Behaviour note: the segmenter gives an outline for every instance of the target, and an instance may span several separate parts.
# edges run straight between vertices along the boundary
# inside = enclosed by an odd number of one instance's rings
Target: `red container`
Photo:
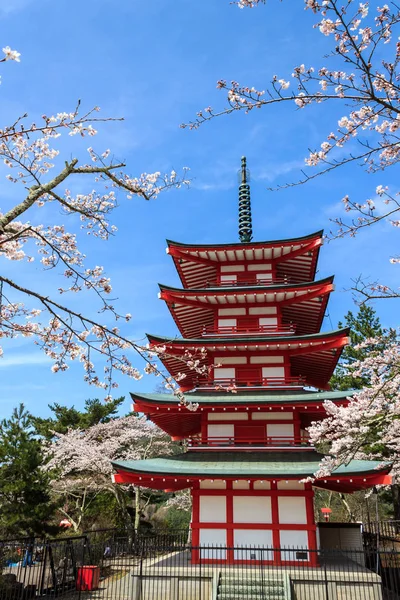
[[[100,573],[100,567],[91,565],[86,565],[78,568],[76,586],[77,591],[91,591],[97,589],[99,585]]]

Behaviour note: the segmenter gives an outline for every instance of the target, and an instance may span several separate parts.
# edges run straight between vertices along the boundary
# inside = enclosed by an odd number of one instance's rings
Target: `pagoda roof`
[[[303,390],[297,392],[279,391],[242,392],[234,394],[230,392],[220,392],[216,391],[208,393],[195,392],[185,394],[186,402],[197,403],[200,407],[195,411],[190,411],[184,406],[180,405],[175,395],[171,394],[149,393],[130,393],[134,402],[133,410],[143,413],[152,421],[172,437],[182,438],[198,434],[201,430],[202,415],[204,410],[209,411],[215,408],[221,410],[242,411],[254,408],[265,410],[269,407],[274,410],[291,408],[304,411],[313,421],[325,414],[322,404],[327,400],[339,403],[345,403],[348,397],[353,395],[354,391],[333,391],[315,392]]]
[[[184,289],[167,286],[160,284],[160,298],[165,300],[181,334],[189,338],[202,335],[205,328],[213,328],[216,309],[236,307],[274,306],[280,305],[283,324],[295,324],[297,334],[313,334],[319,331],[323,320],[330,293],[334,288],[333,283],[334,275],[320,280],[306,283],[223,287],[199,289]]]
[[[179,373],[185,373],[183,389],[192,389],[201,383],[201,378],[196,371],[188,366],[185,358],[185,352],[193,353],[193,359],[199,359],[199,367],[213,364],[206,358],[199,358],[198,354],[199,348],[204,348],[215,355],[219,356],[234,352],[238,356],[242,354],[246,356],[250,350],[253,355],[275,355],[279,353],[285,355],[290,359],[292,376],[303,376],[307,385],[318,388],[327,389],[329,380],[332,375],[343,348],[348,343],[349,327],[338,330],[309,335],[293,336],[241,336],[235,339],[223,337],[204,338],[196,339],[171,338],[147,334],[150,344],[154,346],[166,346],[166,352],[159,355],[160,359],[173,377],[177,377]]]
[[[134,461],[113,461],[112,464],[118,473],[132,474],[136,482],[141,475],[142,479],[141,485],[157,488],[160,484],[156,482],[151,483],[151,478],[166,477],[173,477],[178,484],[179,479],[186,478],[183,487],[191,487],[196,480],[212,478],[259,479],[276,478],[297,480],[312,476],[318,469],[323,455],[313,450],[306,451],[242,451],[238,452],[220,451],[211,453],[199,451],[191,451],[177,455]],[[389,471],[391,465],[383,465],[378,461],[352,460],[349,464],[338,467],[330,476],[323,480],[319,480],[314,484],[331,490],[344,487],[349,491],[353,491],[374,485],[371,481],[376,481]]]
[[[276,264],[276,277],[287,278],[292,282],[310,281],[314,279],[319,252],[323,236],[323,229],[306,236],[280,240],[259,242],[223,244],[185,244],[169,240],[167,251],[172,257],[184,287],[190,288],[203,287],[217,279],[217,270],[221,265],[236,264]]]
[[[357,390],[352,390],[344,391],[340,390],[334,391],[322,391],[320,392],[307,390],[295,391],[266,391],[256,392],[245,392],[233,394],[230,392],[224,392],[218,391],[207,393],[203,393],[198,391],[186,394],[186,398],[191,401],[197,403],[201,406],[217,406],[263,404],[307,404],[315,402],[334,401],[343,400],[355,394]],[[135,402],[158,406],[176,406],[178,409],[178,402],[175,394],[161,393],[141,393],[136,392],[130,393],[131,397]]]

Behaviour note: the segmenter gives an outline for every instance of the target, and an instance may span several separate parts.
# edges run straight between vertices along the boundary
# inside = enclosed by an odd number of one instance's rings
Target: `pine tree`
[[[94,425],[101,423],[106,423],[117,416],[117,412],[124,401],[126,397],[121,397],[106,403],[98,399],[86,399],[83,412],[78,410],[73,406],[68,408],[57,403],[48,405],[54,416],[49,418],[33,417],[33,422],[38,434],[48,440],[53,438],[54,432],[63,434],[67,433],[68,429],[76,429],[85,430]]]
[[[382,327],[380,320],[375,311],[372,307],[362,304],[358,312],[355,316],[350,310],[344,317],[344,324],[340,321],[337,327],[350,327],[350,344],[344,349],[339,363],[330,381],[331,389],[338,390],[361,389],[369,384],[367,377],[353,377],[351,365],[356,361],[362,360],[368,356],[373,348],[376,352],[378,348],[375,342],[374,346],[367,345],[361,349],[355,347],[370,338],[382,338],[382,349],[387,341],[393,340],[396,335],[395,330],[387,330]]]
[[[32,415],[21,405],[13,411],[11,418],[0,421],[0,530],[2,536],[27,536],[32,537],[55,533],[59,528],[48,524],[57,507],[50,498],[49,477],[42,469],[44,461],[41,442],[35,434]]]

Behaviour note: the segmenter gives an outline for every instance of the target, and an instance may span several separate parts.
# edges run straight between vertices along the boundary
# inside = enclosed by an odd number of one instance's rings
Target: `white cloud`
[[[15,353],[9,354],[5,354],[0,360],[0,368],[16,367],[21,367],[31,365],[36,365],[45,364],[49,365],[52,361],[45,355],[38,352],[27,353],[25,352],[16,354]]]

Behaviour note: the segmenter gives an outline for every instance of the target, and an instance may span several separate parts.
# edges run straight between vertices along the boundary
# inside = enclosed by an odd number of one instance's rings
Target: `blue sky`
[[[21,63],[3,64],[0,94],[2,125],[26,112],[33,116],[72,110],[80,97],[85,108],[99,104],[104,115],[126,118],[122,123],[104,124],[97,139],[68,141],[65,157],[81,153],[89,144],[101,151],[107,147],[127,163],[130,174],[191,167],[192,187],[163,194],[154,202],[122,200],[113,220],[120,231],[109,243],[82,241],[90,265],[103,264],[112,282],[121,312],[130,312],[134,316],[124,332],[135,340],[143,339],[145,331],[172,336],[177,332],[165,305],[157,299],[158,283],[180,285],[171,260],[165,253],[165,238],[192,243],[232,242],[237,240],[237,173],[242,155],[246,155],[252,178],[251,188],[254,240],[293,237],[332,227],[329,219],[342,214],[340,199],[346,194],[360,201],[372,195],[378,183],[394,187],[397,173],[394,168],[381,175],[366,175],[360,167],[339,170],[306,185],[275,193],[268,192],[267,187],[297,179],[309,147],[318,147],[345,110],[322,105],[300,111],[289,105],[219,118],[195,131],[179,129],[179,124],[194,118],[197,111],[206,106],[223,107],[224,95],[216,90],[216,80],[223,78],[264,89],[273,74],[289,79],[294,66],[301,63],[323,66],[319,57],[327,53],[329,40],[312,28],[313,16],[303,10],[303,2],[274,2],[254,10],[240,10],[226,0],[204,0],[200,3],[183,0],[166,1],[78,0],[15,0],[0,6],[1,42],[21,52]],[[0,416],[6,415],[22,400],[33,413],[45,415],[50,402],[81,406],[85,398],[99,396],[102,392],[86,386],[77,367],[63,374],[52,374],[47,360],[29,340],[16,340],[6,351],[0,363]],[[348,288],[359,273],[396,285],[399,267],[389,265],[388,256],[396,253],[396,229],[384,223],[355,238],[326,244],[321,252],[319,276],[336,275],[336,291],[330,299],[329,314],[334,326],[354,304]],[[40,270],[39,262],[28,266],[12,264],[1,268],[52,293],[58,286]],[[380,301],[376,307],[385,326],[398,326],[397,301]],[[119,393],[128,397],[129,390],[153,391],[156,381],[146,376],[139,383],[121,379]],[[17,190],[0,181],[1,209],[8,208],[17,197]],[[82,310],[93,310],[87,296],[79,300]],[[65,222],[61,214],[47,217]],[[323,328],[330,329],[329,318]]]

